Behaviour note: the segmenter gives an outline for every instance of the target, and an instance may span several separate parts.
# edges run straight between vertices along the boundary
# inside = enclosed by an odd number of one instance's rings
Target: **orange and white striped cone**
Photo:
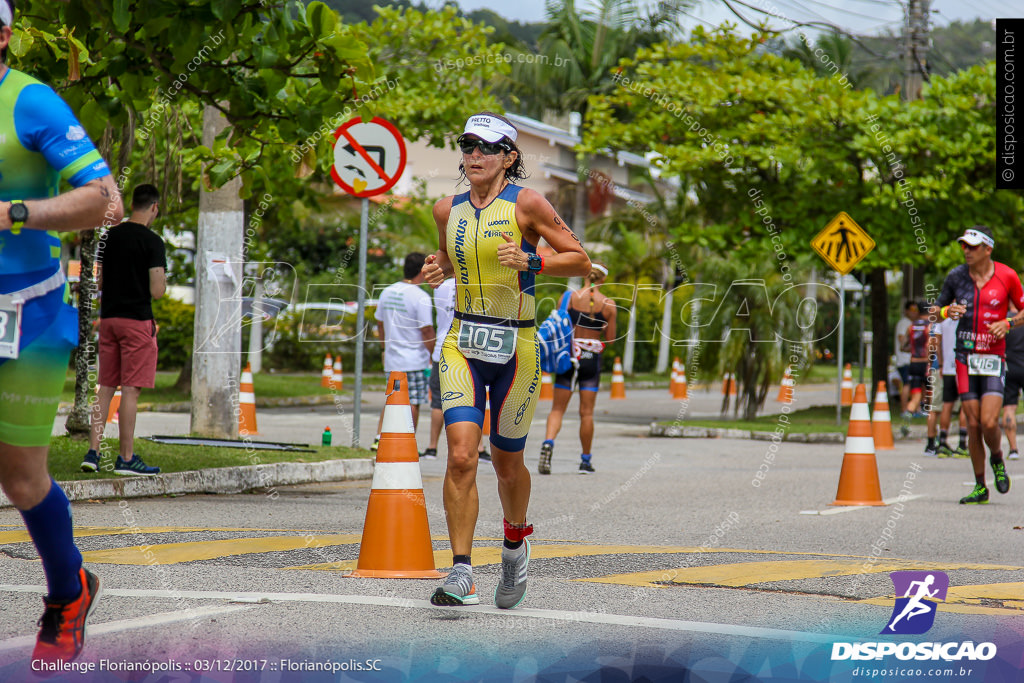
[[[325,356],[322,372],[321,385],[324,388],[330,388],[333,379],[332,358],[328,352]]]
[[[239,400],[239,435],[257,435],[256,408],[252,373],[250,364],[247,363],[240,379]]]
[[[342,363],[340,355],[334,358],[331,386],[332,390],[341,391],[343,386]]]
[[[542,372],[539,400],[553,400],[553,380],[551,374]]]
[[[678,358],[674,358],[672,364],[670,376],[670,382],[669,391],[671,396],[675,398],[677,390],[676,387],[678,380],[678,374],[679,362]]]
[[[737,395],[737,390],[736,381],[733,373],[725,373],[723,377],[722,388],[722,395]]]
[[[779,393],[777,397],[777,402],[788,403],[792,403],[793,399],[793,388],[795,384],[791,374],[791,367],[787,365],[783,379],[781,380]]]
[[[836,498],[831,504],[837,506],[884,506],[881,495],[872,429],[870,421],[865,385],[858,383],[852,405],[845,446],[845,450]]]
[[[841,406],[846,407],[852,405],[854,399],[853,392],[852,371],[851,366],[848,362],[844,368],[842,377],[841,388]]]
[[[892,429],[885,381],[879,381],[874,409],[872,416],[872,428],[875,450],[889,450],[894,449],[894,438]]]
[[[436,570],[424,497],[417,445],[415,439],[406,372],[391,372],[388,379],[387,394],[370,493],[356,569],[346,576],[368,578],[442,578],[442,574]]]
[[[620,358],[616,357],[614,361],[612,378],[611,383],[611,399],[626,399],[624,376]]]
[[[688,388],[686,376],[685,366],[680,362],[677,377],[676,393],[674,394],[674,398],[678,400],[683,400],[688,398]]]
[[[122,396],[120,387],[118,387],[115,392],[110,404],[106,422],[117,424],[119,423],[119,418],[118,413],[121,401],[121,396]]]

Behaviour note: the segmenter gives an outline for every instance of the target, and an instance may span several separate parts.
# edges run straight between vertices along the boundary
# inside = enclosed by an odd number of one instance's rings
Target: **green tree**
[[[810,254],[809,242],[840,209],[849,212],[878,243],[860,266],[869,271],[872,288],[872,325],[876,340],[889,340],[884,271],[908,263],[920,268],[950,262],[950,245],[966,223],[984,221],[997,226],[1018,224],[1021,193],[994,191],[994,79],[991,66],[932,80],[920,102],[903,103],[897,97],[847,89],[834,78],[817,77],[800,64],[761,49],[765,36],[740,37],[724,29],[710,33],[698,28],[689,43],[648,47],[621,63],[620,89],[592,99],[584,149],[591,152],[606,147],[654,154],[663,175],[679,177],[681,186],[690,188],[700,209],[700,225],[673,235],[680,244],[697,245],[722,255],[752,244],[756,250],[744,252],[749,273],[771,272],[775,243],[780,239],[787,254],[801,260]],[[883,380],[888,356],[885,344],[875,344],[874,381]],[[765,217],[755,212],[754,196],[762,197],[774,230],[765,231]],[[913,206],[905,188],[910,184]]]
[[[158,134],[175,108],[189,102],[221,111],[231,125],[212,144],[186,149],[180,163],[195,169],[205,188],[217,188],[235,176],[242,176],[241,197],[250,197],[254,189],[271,187],[282,194],[295,188],[277,171],[296,166],[267,163],[289,147],[303,176],[317,165],[318,140],[322,150],[339,117],[385,111],[409,137],[426,136],[437,145],[480,104],[480,98],[464,84],[487,80],[506,66],[486,60],[450,74],[436,68],[437,61],[456,57],[466,48],[488,55],[501,49],[485,45],[485,32],[468,20],[458,19],[451,7],[439,12],[384,10],[373,24],[346,25],[324,3],[265,2],[233,0],[140,3],[127,0],[102,0],[92,5],[43,0],[21,15],[11,47],[12,63],[28,65],[30,73],[57,86],[94,139],[110,140],[103,150],[119,160],[114,172],[134,164],[135,141]],[[377,103],[381,90],[387,93],[386,110]],[[76,401],[76,412],[85,415],[85,401]],[[83,326],[93,313],[83,304]],[[86,373],[79,372],[79,385],[86,385]],[[331,164],[320,158],[321,172]],[[83,242],[85,253],[94,247]]]

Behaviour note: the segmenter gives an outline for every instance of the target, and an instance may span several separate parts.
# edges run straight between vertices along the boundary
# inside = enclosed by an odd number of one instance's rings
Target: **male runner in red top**
[[[1004,264],[992,261],[991,257],[994,241],[991,231],[985,226],[978,225],[968,229],[959,239],[966,263],[951,270],[947,276],[932,312],[958,321],[955,350],[958,389],[968,424],[968,446],[977,482],[971,494],[961,499],[960,504],[988,503],[989,495],[985,480],[984,443],[988,445],[996,488],[1001,493],[1007,493],[1010,485],[1000,449],[1001,437],[998,421],[1006,372],[1005,351],[1005,337],[1011,327],[1024,321],[1024,314],[1020,313],[1014,318],[1007,318],[1008,306],[1012,302],[1017,310],[1024,310],[1024,289],[1016,272]]]

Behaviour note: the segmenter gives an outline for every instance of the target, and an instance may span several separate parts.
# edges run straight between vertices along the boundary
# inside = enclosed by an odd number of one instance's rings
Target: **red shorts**
[[[146,388],[154,388],[158,349],[156,331],[156,324],[154,320],[138,320],[123,318],[102,318],[100,322],[99,347],[99,385],[108,387],[127,386]]]

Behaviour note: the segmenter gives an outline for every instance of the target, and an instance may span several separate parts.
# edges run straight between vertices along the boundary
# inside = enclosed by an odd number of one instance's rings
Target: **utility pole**
[[[909,0],[904,36],[904,76],[903,99],[907,101],[920,100],[923,83],[928,79],[927,68],[927,53],[931,43],[929,24],[930,0]]]
[[[234,440],[238,435],[238,395],[241,354],[241,295],[244,224],[243,203],[239,195],[241,184],[240,178],[234,178],[215,191],[200,191],[196,258],[196,304],[192,376],[191,433],[201,436]],[[212,148],[216,136],[229,125],[221,112],[208,105],[204,110],[202,140],[207,147]]]
[[[904,81],[902,89],[903,101],[922,100],[922,90],[924,82],[928,79],[927,55],[931,41],[929,24],[930,4],[931,0],[908,0],[906,19],[903,38],[904,52]],[[909,265],[903,267],[904,281],[903,290],[905,300],[918,300],[923,292],[923,273],[915,271],[914,267]]]

